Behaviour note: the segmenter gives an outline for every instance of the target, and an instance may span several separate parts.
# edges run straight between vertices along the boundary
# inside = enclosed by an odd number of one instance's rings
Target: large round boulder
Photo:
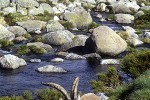
[[[110,28],[106,26],[100,26],[94,29],[92,34],[91,35],[87,40],[85,44],[85,49],[86,53],[95,52],[101,55],[103,54],[106,55],[115,56],[119,54],[124,51],[127,47],[127,43],[118,35]]]
[[[51,32],[44,35],[43,36],[44,43],[55,45],[61,45],[68,42],[72,41],[73,37],[74,39],[74,33],[73,35],[70,31],[66,30],[58,30],[60,31]]]
[[[6,54],[8,55],[5,55],[1,57],[0,56],[0,60],[1,68],[11,69],[15,69],[21,66],[23,66],[27,65],[26,61],[24,59],[20,58],[19,58],[16,56],[10,54]]]

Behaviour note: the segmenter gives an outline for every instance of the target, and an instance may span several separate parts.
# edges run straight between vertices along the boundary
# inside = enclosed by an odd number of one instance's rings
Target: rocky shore
[[[26,66],[31,63],[39,63],[44,61],[38,58],[38,56],[51,54],[54,55],[53,59],[49,59],[49,62],[57,63],[60,66],[66,60],[86,60],[89,62],[93,62],[99,65],[122,65],[122,60],[126,55],[135,51],[139,52],[143,50],[150,50],[150,25],[149,20],[150,14],[150,2],[145,0],[80,0],[1,0],[0,3],[0,50],[3,52],[0,52],[0,68],[6,70],[16,70],[22,66]],[[42,73],[57,73],[64,74],[69,72],[64,68],[58,67],[54,65],[49,64],[38,67],[34,71]],[[120,30],[115,30],[111,27],[105,25],[104,22],[108,22],[121,25]],[[35,54],[37,58],[31,59],[30,57]],[[91,15],[93,11],[97,15]],[[143,47],[144,44],[148,45],[147,47]],[[93,19],[98,20],[95,23]],[[82,100],[91,100],[89,99],[81,99]],[[102,15],[106,12],[106,16]],[[149,57],[144,59],[150,59]],[[99,91],[102,92],[107,92],[105,91]],[[93,99],[95,100],[100,100],[99,99]],[[121,56],[124,52],[125,54]]]

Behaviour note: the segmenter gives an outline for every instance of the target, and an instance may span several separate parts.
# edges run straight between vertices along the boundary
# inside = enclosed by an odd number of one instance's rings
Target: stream
[[[75,77],[80,77],[80,80],[78,90],[84,93],[88,92],[92,92],[92,89],[89,82],[93,79],[96,79],[96,73],[106,71],[109,65],[94,65],[90,64],[85,60],[66,60],[62,63],[54,63],[50,62],[51,59],[56,57],[52,54],[46,54],[48,55],[36,56],[31,56],[31,58],[39,58],[43,61],[40,63],[32,63],[28,62],[28,65],[23,67],[21,67],[15,70],[8,70],[0,69],[0,96],[9,95],[17,95],[21,94],[26,90],[32,91],[33,92],[39,89],[45,88],[47,86],[44,86],[40,83],[43,82],[54,82],[59,84],[63,86],[65,89],[70,90],[71,90],[72,83]],[[39,73],[36,71],[35,70],[39,67],[43,66],[44,65],[49,65],[47,64],[51,64],[55,66],[61,67],[68,71],[69,72],[64,74],[60,73]],[[110,22],[104,22],[102,23],[110,27],[115,30],[121,29],[121,25],[119,24],[114,23]],[[94,17],[93,16],[93,20],[96,22],[100,24],[103,24],[100,22],[98,22],[98,19]],[[0,52],[4,52],[2,51],[0,51]],[[119,65],[115,66],[118,67],[118,66]]]

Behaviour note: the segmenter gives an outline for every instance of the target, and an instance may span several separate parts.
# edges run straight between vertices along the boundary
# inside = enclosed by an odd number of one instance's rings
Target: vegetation
[[[133,27],[139,29],[150,29],[150,21],[149,23],[150,17],[150,11],[144,11],[144,15],[141,16],[136,19],[135,19]]]
[[[38,47],[31,45],[33,46],[22,45],[18,47],[17,50],[17,55],[21,56],[22,55],[26,55],[31,53],[38,54],[44,54],[48,52],[43,48]]]
[[[99,26],[101,26],[95,22],[93,22],[88,26],[88,30],[91,29],[93,29]]]
[[[15,44],[11,41],[6,40],[4,39],[0,39],[0,44],[2,48],[8,47],[13,45]]]
[[[145,43],[150,43],[150,38],[148,38],[144,37],[146,38],[141,38],[141,41]]]
[[[110,95],[110,100],[149,100],[150,98],[150,83],[149,85],[150,81],[150,77],[149,79],[150,75],[150,70],[148,70],[145,72],[136,79],[131,83],[128,85],[122,85],[113,90],[109,95]]]
[[[22,95],[18,96],[9,96],[11,97],[7,96],[0,97],[0,100],[59,100],[59,98],[64,98],[64,96],[59,92],[53,89],[46,88],[44,89],[38,90],[35,94],[35,96],[33,97],[31,92],[29,91],[25,91]]]
[[[150,1],[148,0],[137,0],[137,4],[140,5],[143,3],[147,6],[150,6]]]
[[[116,19],[115,14],[109,14],[107,17],[108,19],[115,20]]]
[[[42,36],[36,35],[33,39],[34,42],[43,42],[43,40]]]
[[[41,4],[42,3],[46,3],[50,5],[51,7],[55,6],[52,1],[48,0],[45,0],[41,1],[37,1]]]
[[[117,71],[114,67],[109,67],[108,72],[106,73],[101,73],[97,74],[98,80],[96,81],[97,80],[92,80],[91,83],[92,88],[93,88],[95,93],[102,92],[108,93],[112,91],[112,90],[118,86],[119,86],[121,81],[120,82],[119,77]]]
[[[122,38],[126,40],[129,36],[129,34],[125,31],[120,31],[116,33]]]
[[[69,29],[74,28],[74,26],[71,22],[67,21],[61,21],[63,20],[59,21],[61,25],[62,24],[65,28],[65,29]]]
[[[149,69],[150,69],[150,50],[143,50],[141,51],[135,52],[127,55],[123,58],[122,62],[122,66],[121,66],[124,71],[132,75],[132,77],[137,77],[145,71]]]
[[[28,39],[31,39],[33,37],[29,34],[23,34],[22,36]]]

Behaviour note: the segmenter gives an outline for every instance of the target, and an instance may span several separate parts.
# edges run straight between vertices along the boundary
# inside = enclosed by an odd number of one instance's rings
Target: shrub
[[[136,77],[138,76],[142,73],[150,68],[150,50],[144,50],[136,52],[135,52],[127,55],[123,58],[121,63],[123,64],[121,66],[123,70],[132,75],[132,77]]]
[[[42,36],[36,35],[33,39],[34,42],[43,42],[43,40]]]
[[[99,26],[101,26],[95,22],[93,22],[88,26],[88,30],[91,29],[93,29]]]
[[[0,39],[0,44],[2,48],[8,47],[13,45],[15,44],[11,41],[6,40],[4,39]]]
[[[31,50],[29,48],[27,45],[22,45],[18,47],[17,50],[17,55],[20,55],[18,56],[23,55],[29,54]]]
[[[45,89],[43,89],[36,92],[36,97],[37,95],[38,100],[59,100],[59,98],[64,98],[62,94],[59,92],[58,91],[47,88]]]
[[[30,91],[26,91],[22,94],[24,95],[22,95],[25,100],[33,100],[32,93]]]
[[[28,46],[32,53],[39,54],[44,54],[48,52],[43,48],[38,47],[31,45],[33,46]]]
[[[119,77],[117,71],[114,67],[109,67],[108,72],[106,73],[101,73],[97,74],[98,80],[96,81],[97,80],[92,80],[91,83],[92,88],[93,88],[95,93],[99,92],[103,92],[108,93],[111,91],[112,91],[113,88],[115,88],[120,85],[120,82]]]

